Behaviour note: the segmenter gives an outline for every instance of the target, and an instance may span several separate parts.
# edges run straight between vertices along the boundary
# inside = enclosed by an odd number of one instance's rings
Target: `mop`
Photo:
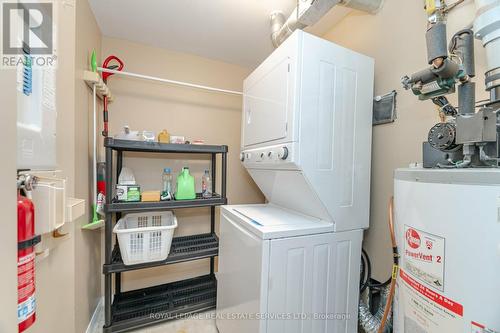
[[[96,99],[96,87],[94,83],[93,88],[93,104],[94,108],[93,119],[94,132],[93,149],[93,201],[93,217],[92,222],[82,227],[84,229],[89,229],[91,230],[101,228],[104,224],[104,220],[100,217],[104,215],[104,211],[105,197],[103,193],[98,191],[97,186],[97,169],[98,165],[97,160],[97,122]],[[102,67],[116,69],[120,71],[123,69],[123,62],[117,57],[113,55],[109,55],[105,60]],[[103,130],[102,134],[104,137],[108,137],[108,96],[104,94],[103,99],[104,110],[103,111]],[[97,70],[95,52],[94,50],[91,56],[91,68],[95,73]],[[104,83],[107,83],[107,78],[114,74],[110,73],[103,73],[102,76]],[[117,65],[108,65],[113,60],[119,63]],[[112,189],[106,189],[109,191]]]
[[[93,155],[93,179],[92,196],[93,200],[92,211],[93,211],[92,222],[83,226],[82,225],[82,229],[93,230],[101,228],[104,224],[104,219],[101,218],[98,213],[98,196],[103,194],[97,192],[97,129],[97,115],[96,108],[97,104],[96,99],[96,84],[93,84]]]
[[[120,71],[123,69],[124,65],[122,61],[117,57],[113,55],[109,55],[104,61],[102,67],[105,68]],[[102,136],[107,137],[108,135],[108,98],[105,94],[103,97],[103,103],[104,107],[103,114],[103,122],[104,120]],[[107,80],[109,76],[113,75],[113,73],[104,72],[102,74],[102,78],[105,84],[107,84]],[[116,61],[119,65],[110,65],[110,61]]]

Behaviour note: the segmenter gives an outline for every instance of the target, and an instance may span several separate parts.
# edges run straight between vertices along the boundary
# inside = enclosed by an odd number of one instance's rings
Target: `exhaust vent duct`
[[[367,12],[373,14],[382,8],[383,0],[299,0],[297,6],[287,20],[283,13],[278,11],[271,14],[271,38],[274,46],[277,47],[289,36],[297,29],[303,29],[316,23],[337,4],[350,8]]]
[[[343,6],[347,7],[366,12],[371,14],[375,14],[380,10],[383,5],[383,0],[344,0],[339,2],[339,4]]]
[[[481,40],[486,52],[487,73],[485,73],[485,78],[486,90],[490,92],[490,102],[496,103],[500,102],[500,20],[500,0],[476,0],[475,3],[477,11],[476,18],[474,22],[474,27],[475,37]]]

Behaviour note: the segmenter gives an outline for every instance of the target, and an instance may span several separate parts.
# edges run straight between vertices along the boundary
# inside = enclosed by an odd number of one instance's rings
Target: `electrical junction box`
[[[24,94],[22,87],[22,66],[19,67],[20,74],[18,79],[17,110],[17,169],[45,170],[53,170],[57,169],[56,153],[56,129],[57,123],[56,100],[56,74],[55,69],[48,69],[32,68],[32,89],[30,94]]]

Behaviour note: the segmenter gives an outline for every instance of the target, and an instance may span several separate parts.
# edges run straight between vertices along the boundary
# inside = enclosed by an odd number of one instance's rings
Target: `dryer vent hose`
[[[394,296],[398,271],[399,256],[395,236],[393,218],[393,197],[390,198],[388,211],[388,221],[393,251],[393,266],[392,275],[390,279],[390,283],[381,290],[381,296],[380,305],[375,314],[371,313],[369,304],[360,296],[359,309],[359,320],[360,324],[366,333],[381,333],[390,332],[392,326],[391,322],[392,314],[392,304]],[[369,289],[368,292],[372,292]]]

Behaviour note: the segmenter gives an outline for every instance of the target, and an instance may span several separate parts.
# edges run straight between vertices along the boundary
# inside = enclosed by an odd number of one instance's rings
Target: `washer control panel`
[[[280,165],[294,163],[293,154],[294,150],[292,144],[284,144],[280,145],[261,148],[251,149],[240,152],[240,159],[245,165],[260,164],[276,164]]]

